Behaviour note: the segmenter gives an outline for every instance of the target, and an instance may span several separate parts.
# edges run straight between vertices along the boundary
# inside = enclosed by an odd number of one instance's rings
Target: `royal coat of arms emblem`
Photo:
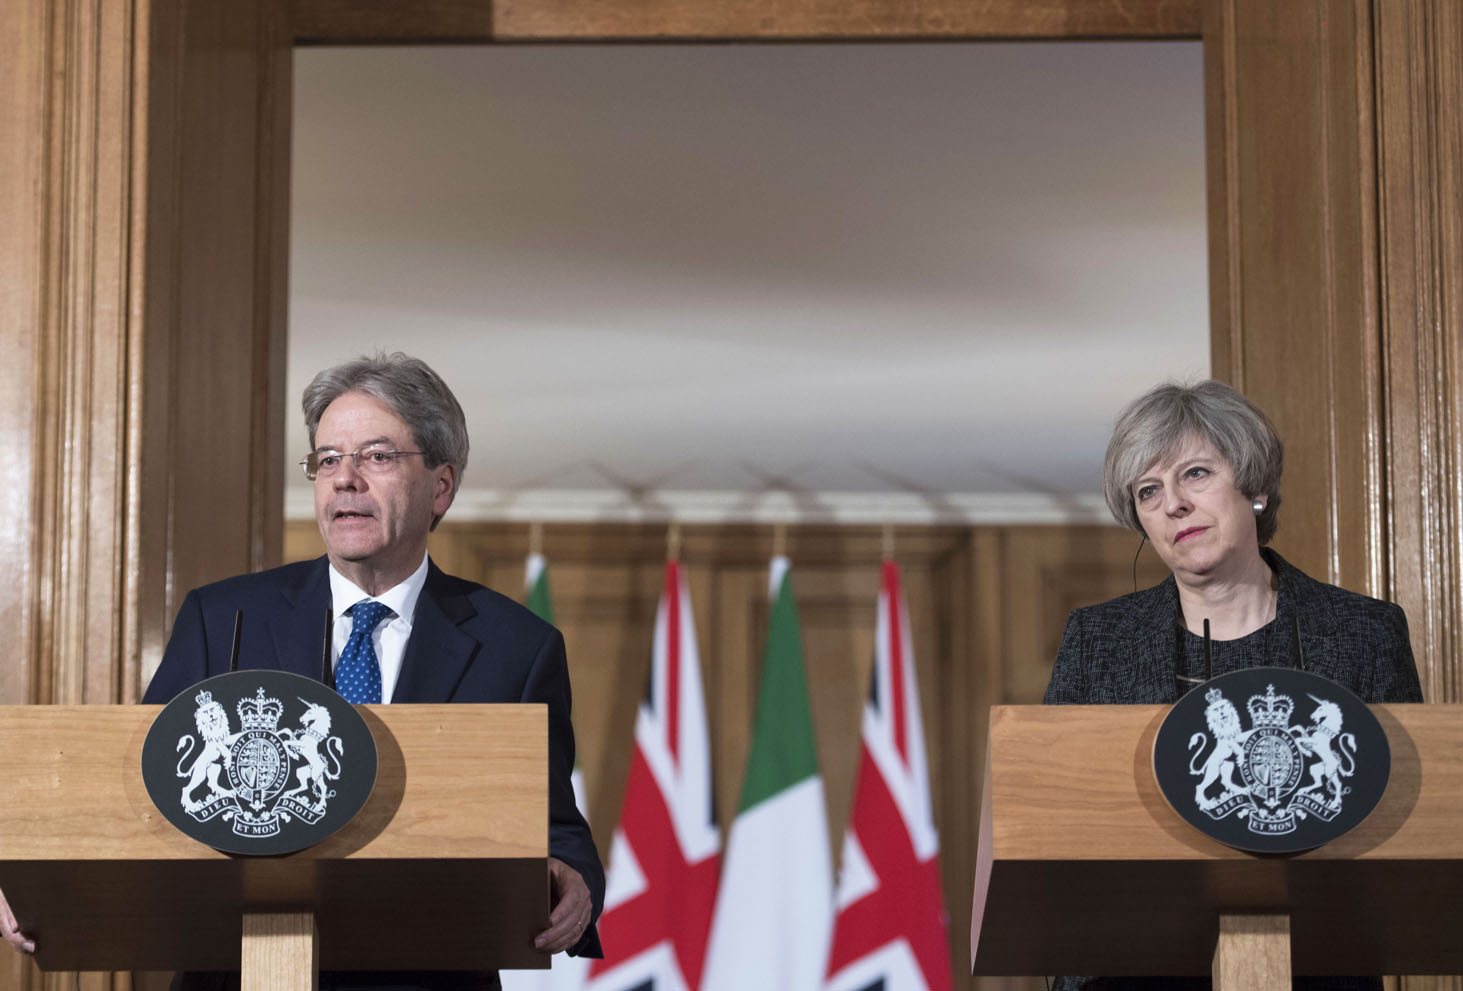
[[[177,776],[188,779],[182,790],[181,804],[187,813],[201,823],[222,814],[239,836],[267,836],[277,834],[282,823],[296,818],[308,824],[319,822],[335,792],[330,785],[341,776],[342,740],[330,734],[330,713],[324,706],[301,699],[305,707],[297,727],[278,727],[285,708],[279,699],[267,698],[260,687],[255,696],[237,702],[240,730],[232,733],[227,713],[207,689],[196,694],[197,737],[187,734],[179,738]]]
[[[269,854],[289,852],[318,842],[349,820],[364,803],[374,785],[377,755],[370,731],[355,708],[317,681],[278,671],[243,671],[207,679],[172,701],[153,724],[143,748],[143,777],[153,801],[168,819],[191,836],[227,852]]]
[[[1353,827],[1371,811],[1385,789],[1391,753],[1376,716],[1348,690],[1317,675],[1289,669],[1257,668],[1217,677],[1176,703],[1155,737],[1154,764],[1160,788],[1175,811],[1205,832],[1230,845],[1262,852],[1290,852],[1314,848]]]
[[[1337,703],[1309,694],[1314,706],[1309,723],[1293,724],[1294,701],[1268,684],[1265,694],[1250,696],[1247,706],[1252,728],[1244,730],[1235,707],[1218,688],[1207,689],[1205,714],[1210,734],[1195,732],[1189,741],[1191,775],[1202,777],[1195,790],[1195,805],[1214,820],[1238,813],[1254,833],[1292,833],[1298,820],[1312,815],[1328,823],[1339,814],[1350,788],[1342,781],[1356,773],[1356,735],[1342,731],[1343,715]]]

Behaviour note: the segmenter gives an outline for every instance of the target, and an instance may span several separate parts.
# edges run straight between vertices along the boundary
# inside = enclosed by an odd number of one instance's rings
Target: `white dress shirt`
[[[353,625],[349,610],[359,601],[373,598],[393,611],[394,617],[378,625],[373,634],[373,646],[380,666],[383,703],[390,703],[399,676],[418,598],[425,583],[429,560],[425,554],[422,562],[413,574],[397,585],[378,596],[370,596],[343,575],[331,563],[329,573],[333,610],[335,614],[332,636],[332,671],[338,665],[341,652],[348,640]]]

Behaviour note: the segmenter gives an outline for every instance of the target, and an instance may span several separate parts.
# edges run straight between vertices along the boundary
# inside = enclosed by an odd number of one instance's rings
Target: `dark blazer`
[[[1174,678],[1179,636],[1177,587],[1172,576],[1156,586],[1071,613],[1043,701],[1048,704],[1135,704],[1176,702],[1177,692]],[[1287,645],[1293,640],[1292,625],[1298,619],[1306,669],[1344,685],[1368,703],[1423,701],[1404,614],[1400,607],[1313,580],[1268,549],[1261,552],[1279,578],[1279,594],[1276,621]]]
[[[590,889],[595,921],[603,907],[605,876],[588,826],[576,807],[571,782],[575,748],[570,716],[571,694],[562,634],[519,604],[478,584],[446,575],[430,562],[392,700],[411,703],[484,702],[543,702],[549,706],[549,851],[578,871]],[[227,672],[236,610],[243,610],[239,664],[241,668],[276,668],[319,679],[324,620],[331,601],[327,558],[223,580],[191,591],[181,605],[165,654],[143,698],[144,703],[165,703],[203,678]],[[495,987],[497,977],[485,974],[482,981],[444,977],[439,981],[402,982],[411,987]],[[596,927],[593,921],[570,954],[602,956]]]
[[[1044,698],[1046,704],[1155,704],[1177,702],[1175,667],[1179,647],[1178,598],[1173,576],[1156,586],[1071,613]],[[1278,576],[1279,591],[1276,622],[1290,655],[1294,622],[1298,619],[1305,669],[1341,683],[1369,703],[1423,701],[1403,610],[1397,606],[1315,581],[1266,548],[1261,554]],[[1108,978],[1058,977],[1053,991],[1198,991],[1209,988],[1208,978]],[[1292,987],[1309,991],[1381,991],[1379,977],[1296,977]]]

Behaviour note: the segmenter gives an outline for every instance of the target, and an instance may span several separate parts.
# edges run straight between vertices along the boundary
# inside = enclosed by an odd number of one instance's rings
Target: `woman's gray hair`
[[[1221,382],[1206,380],[1190,385],[1168,383],[1158,386],[1128,405],[1117,418],[1103,464],[1103,487],[1107,505],[1118,523],[1144,534],[1134,502],[1133,484],[1149,467],[1172,459],[1192,437],[1207,441],[1226,460],[1234,476],[1236,488],[1251,500],[1265,494],[1267,503],[1257,519],[1258,544],[1267,544],[1277,531],[1284,446],[1267,416],[1236,390]]]
[[[454,496],[460,483],[468,459],[469,443],[464,414],[456,398],[440,376],[423,361],[400,352],[391,353],[379,352],[372,356],[363,356],[319,372],[303,391],[302,404],[310,445],[314,448],[317,428],[325,409],[340,396],[351,391],[363,392],[383,402],[411,431],[413,444],[423,453],[426,466],[431,469],[446,463],[454,466]]]

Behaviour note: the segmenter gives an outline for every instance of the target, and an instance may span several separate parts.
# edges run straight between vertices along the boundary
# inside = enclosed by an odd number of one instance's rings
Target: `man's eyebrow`
[[[389,445],[395,443],[388,437],[383,436],[376,438],[370,439],[360,444],[357,450],[361,450],[370,447],[385,444]],[[339,451],[340,449],[332,445],[321,445],[314,448],[314,453],[325,453],[331,451]]]

